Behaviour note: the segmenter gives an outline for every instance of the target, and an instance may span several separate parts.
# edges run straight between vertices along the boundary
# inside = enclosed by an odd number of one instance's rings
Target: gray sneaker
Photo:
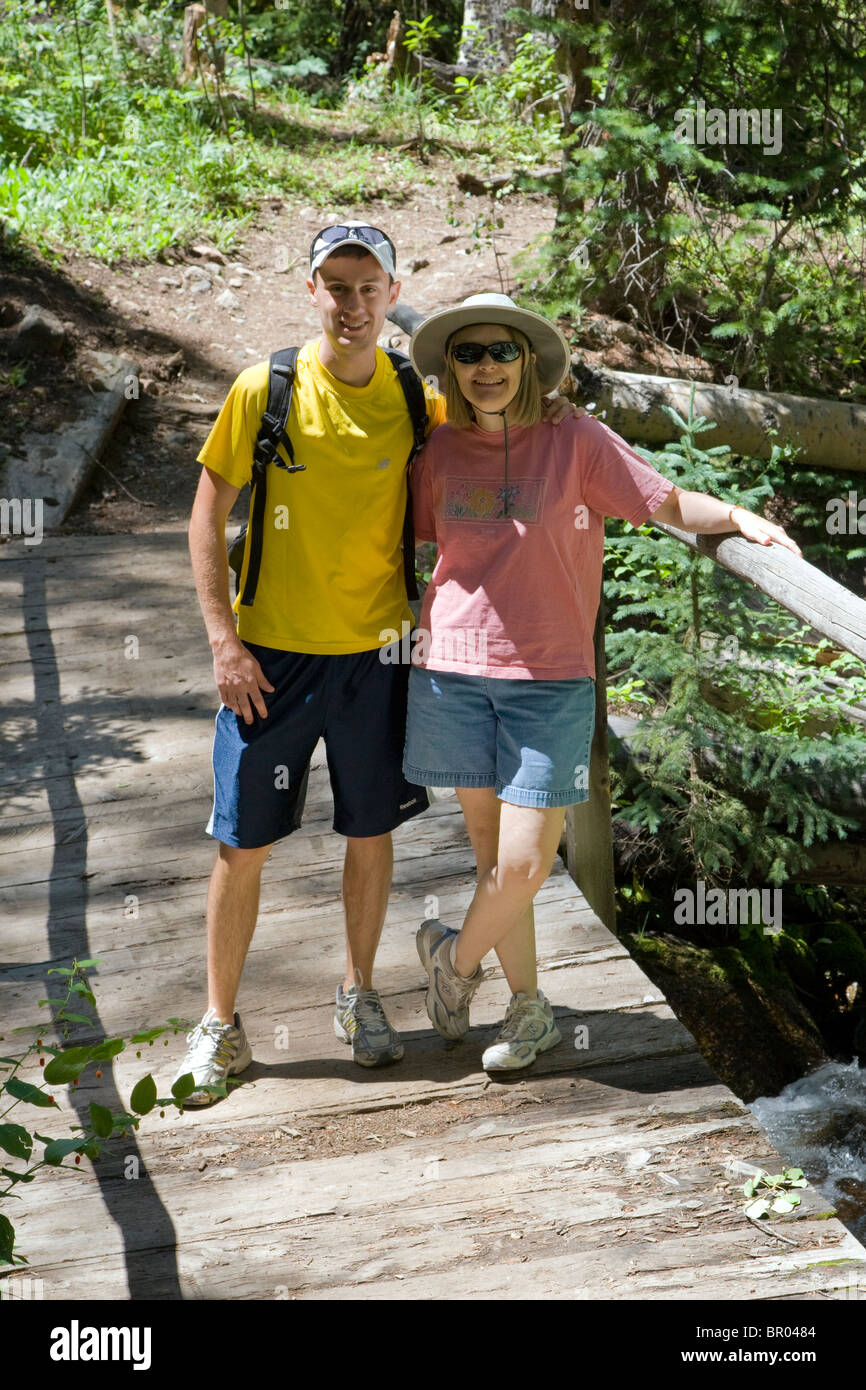
[[[440,1035],[449,1040],[460,1040],[469,1029],[469,1005],[484,977],[480,963],[472,977],[464,978],[455,971],[450,955],[451,943],[460,933],[446,927],[437,919],[424,920],[416,936],[416,944],[420,960],[428,975],[430,982],[426,997],[426,1007],[429,1018]]]
[[[508,1070],[526,1067],[534,1061],[538,1053],[548,1050],[561,1041],[561,1034],[556,1024],[549,1001],[539,990],[537,1000],[533,1000],[523,993],[513,995],[508,1006],[503,1026],[495,1042],[483,1052],[482,1065],[485,1070]]]
[[[352,1046],[353,1060],[363,1066],[374,1067],[399,1061],[403,1058],[404,1050],[401,1040],[387,1019],[377,990],[360,990],[355,986],[344,992],[341,984],[337,990],[334,1020],[334,1030],[336,1037]]]
[[[177,1081],[183,1074],[192,1073],[197,1086],[217,1086],[225,1083],[227,1077],[242,1072],[252,1062],[252,1053],[239,1014],[235,1012],[233,1026],[217,1023],[215,1009],[209,1009],[197,1027],[187,1035],[188,1050],[173,1080]],[[207,1091],[197,1089],[184,1099],[183,1106],[209,1105],[219,1097]]]

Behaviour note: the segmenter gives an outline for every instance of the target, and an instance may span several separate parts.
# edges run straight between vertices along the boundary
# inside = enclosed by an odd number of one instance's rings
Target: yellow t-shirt
[[[378,348],[375,374],[365,387],[341,383],[322,366],[316,342],[306,344],[299,353],[288,430],[297,462],[307,468],[292,474],[274,464],[269,465],[261,567],[253,605],[240,606],[249,557],[247,547],[235,608],[240,639],[286,651],[333,654],[373,650],[388,641],[379,634],[411,618],[405,593],[401,544],[406,502],[406,464],[414,434],[402,387],[387,354]],[[254,447],[268,392],[268,362],[249,367],[238,376],[197,459],[238,489],[251,481]],[[429,430],[445,420],[444,398],[426,389]]]

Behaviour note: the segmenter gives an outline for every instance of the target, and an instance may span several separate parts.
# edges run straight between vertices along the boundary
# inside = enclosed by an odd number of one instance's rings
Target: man
[[[214,677],[221,699],[214,748],[215,797],[208,832],[220,842],[207,898],[208,1010],[192,1034],[177,1076],[191,1071],[197,1087],[217,1086],[249,1065],[252,1055],[234,1002],[257,915],[261,871],[274,842],[300,826],[311,756],[319,738],[324,738],[334,799],[334,830],[347,840],[342,886],[347,948],[345,976],[336,993],[335,1034],[352,1046],[354,1061],[369,1067],[399,1061],[404,1050],[372,985],[374,959],[385,916],[393,868],[392,829],[429,806],[424,788],[406,782],[402,774],[408,665],[380,660],[384,634],[410,619],[400,549],[406,501],[405,465],[414,438],[406,401],[394,367],[376,342],[399,293],[394,245],[384,233],[359,222],[324,229],[312,243],[308,290],[320,316],[322,335],[299,352],[288,431],[301,472],[269,465],[261,569],[252,606],[229,602],[225,522],[241,488],[251,480],[253,448],[267,400],[268,364],[264,361],[240,373],[198,458],[203,467],[189,526],[193,573],[214,659]],[[427,398],[428,429],[444,421],[444,400],[431,391]],[[184,1104],[208,1104],[215,1094],[197,1088]]]

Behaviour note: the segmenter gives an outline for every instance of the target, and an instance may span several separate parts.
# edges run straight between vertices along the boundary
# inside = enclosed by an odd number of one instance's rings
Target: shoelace
[[[516,1035],[525,1016],[530,1012],[535,1001],[525,1000],[510,1009],[500,1036],[503,1040],[512,1040]]]
[[[207,1051],[209,1044],[216,1043],[215,1055],[218,1062],[223,1065],[232,1059],[231,1045],[223,1035],[212,1025],[203,1025],[199,1024],[187,1038],[192,1054],[191,1060],[194,1066],[207,1058]]]
[[[373,1026],[380,1031],[387,1031],[387,1023],[384,1017],[381,1004],[377,994],[371,991],[356,995],[355,1004],[355,1015],[359,1023],[366,1027]]]

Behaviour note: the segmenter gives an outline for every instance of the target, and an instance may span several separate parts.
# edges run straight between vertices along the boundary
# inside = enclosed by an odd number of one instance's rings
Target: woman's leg
[[[524,992],[534,996],[536,991],[534,925],[531,913],[532,900],[551,870],[560,841],[566,808],[544,809],[520,807],[498,801],[491,789],[457,789],[479,867],[479,881],[455,948],[454,963],[459,974],[470,977],[489,950],[496,948],[513,993]],[[495,813],[490,800],[498,807],[498,840],[494,840]]]
[[[479,879],[496,865],[499,853],[500,811],[501,803],[492,788],[476,789],[461,788],[456,790],[464,815],[469,836],[475,854]],[[533,909],[531,903],[509,932],[495,944],[495,949],[512,994],[524,993],[531,998],[537,997],[537,979],[536,948]]]

